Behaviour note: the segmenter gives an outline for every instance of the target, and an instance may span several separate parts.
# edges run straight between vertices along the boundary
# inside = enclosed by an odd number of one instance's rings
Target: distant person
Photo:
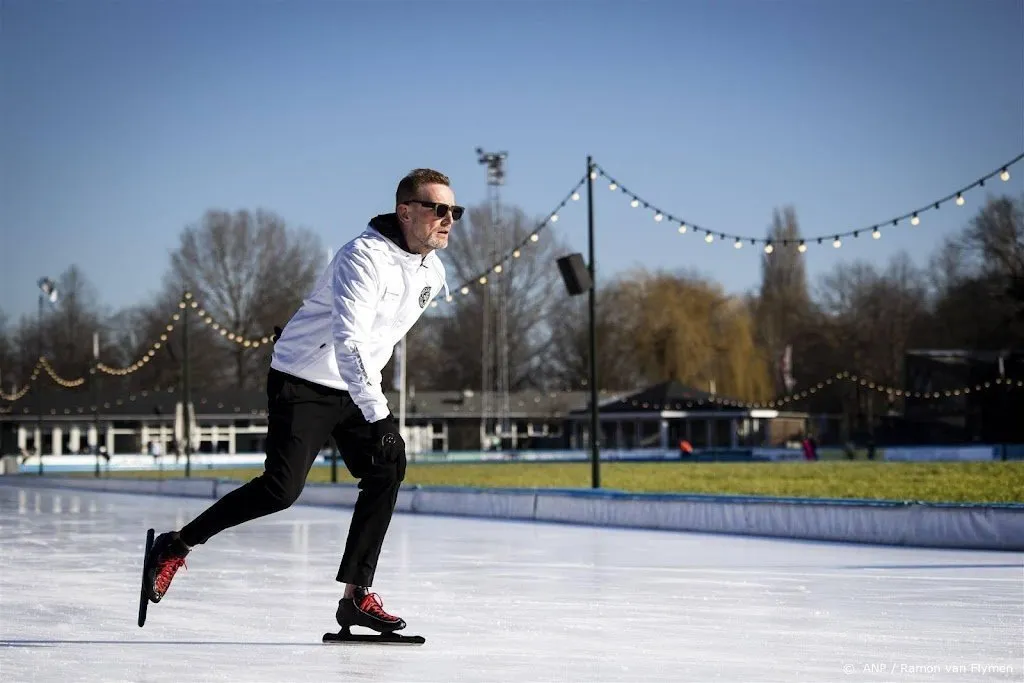
[[[856,456],[856,447],[855,443],[851,440],[847,440],[844,445],[844,451],[846,455],[848,460],[854,460]]]
[[[401,180],[397,187],[394,212],[375,216],[361,234],[340,249],[276,341],[267,381],[268,415],[265,472],[222,498],[178,531],[159,534],[145,563],[144,587],[151,602],[160,602],[190,551],[223,530],[288,508],[299,496],[320,448],[332,435],[350,472],[360,487],[336,581],[346,585],[335,616],[343,629],[356,624],[385,634],[406,627],[404,620],[385,612],[379,596],[369,592],[406,468],[406,447],[384,395],[381,374],[395,348],[446,283],[445,270],[435,251],[447,247],[450,232],[465,210],[455,204],[449,178],[436,170],[416,169]]]
[[[818,459],[817,448],[817,444],[812,435],[806,435],[802,442],[802,446],[804,454],[806,460],[811,461],[815,461]]]

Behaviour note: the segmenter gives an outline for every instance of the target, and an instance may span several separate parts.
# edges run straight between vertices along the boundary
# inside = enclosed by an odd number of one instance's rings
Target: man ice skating
[[[386,634],[405,627],[405,621],[384,611],[378,595],[368,592],[406,468],[405,445],[383,393],[381,372],[399,342],[442,288],[447,292],[444,267],[434,250],[446,248],[452,226],[465,211],[455,204],[449,178],[436,170],[414,169],[397,186],[395,212],[374,217],[364,232],[340,249],[276,341],[267,380],[268,420],[265,472],[222,498],[179,530],[158,535],[144,565],[143,590],[152,602],[160,602],[190,550],[227,528],[286,509],[297,499],[320,449],[333,435],[348,470],[359,482],[360,489],[336,580],[346,585],[335,616],[343,629],[357,624]]]

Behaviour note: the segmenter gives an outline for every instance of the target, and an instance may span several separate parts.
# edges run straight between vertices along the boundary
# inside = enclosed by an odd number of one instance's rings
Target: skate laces
[[[184,556],[173,556],[168,559],[159,562],[159,571],[155,583],[156,588],[161,594],[166,592],[177,570],[183,566],[187,567]]]
[[[387,620],[396,620],[397,618],[384,611],[382,602],[377,594],[373,593],[368,593],[362,599],[358,605],[361,610],[379,618]]]

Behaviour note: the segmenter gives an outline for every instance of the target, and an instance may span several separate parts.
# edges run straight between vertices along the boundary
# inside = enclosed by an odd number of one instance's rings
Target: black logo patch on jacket
[[[419,296],[418,302],[421,308],[424,308],[429,300],[431,292],[431,287],[427,286],[421,292]]]

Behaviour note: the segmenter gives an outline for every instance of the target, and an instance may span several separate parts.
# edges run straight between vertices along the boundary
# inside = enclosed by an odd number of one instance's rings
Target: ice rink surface
[[[895,548],[396,514],[384,547],[375,585],[387,609],[408,621],[406,633],[426,636],[423,646],[323,645],[322,633],[337,630],[333,617],[341,587],[334,582],[350,511],[299,506],[225,532],[194,550],[163,601],[150,607],[145,628],[136,625],[142,555],[146,528],[178,528],[210,501],[0,486],[0,681],[26,681],[678,681],[1024,681],[1024,554]]]

